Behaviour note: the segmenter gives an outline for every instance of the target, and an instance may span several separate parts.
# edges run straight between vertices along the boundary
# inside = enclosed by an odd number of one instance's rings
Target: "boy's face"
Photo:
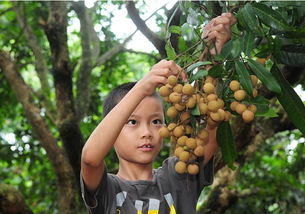
[[[160,149],[162,143],[162,139],[159,135],[159,129],[163,126],[164,122],[163,109],[161,101],[158,98],[151,96],[144,98],[136,108],[124,126],[114,145],[115,149],[120,161],[126,161],[132,163],[144,165],[152,163],[155,157],[158,153]]]

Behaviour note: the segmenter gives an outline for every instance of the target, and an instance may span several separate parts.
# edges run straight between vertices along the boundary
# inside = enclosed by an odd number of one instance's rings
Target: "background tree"
[[[166,57],[177,60],[184,67],[198,59],[198,55],[205,47],[201,37],[202,24],[224,12],[231,11],[237,15],[238,23],[233,30],[232,41],[225,47],[219,60],[233,60],[238,56],[244,54],[253,59],[259,58],[265,60],[267,69],[273,67],[272,71],[282,89],[281,93],[271,92],[262,86],[259,91],[269,102],[261,104],[260,117],[250,124],[245,124],[241,121],[231,121],[238,153],[236,160],[232,159],[237,169],[233,170],[226,168],[220,153],[217,157],[217,177],[212,188],[202,196],[198,209],[200,213],[234,213],[234,208],[248,214],[250,205],[255,211],[284,213],[288,210],[302,211],[300,204],[304,204],[304,177],[302,161],[304,157],[304,127],[301,118],[305,118],[303,102],[291,90],[291,86],[304,85],[304,24],[305,7],[299,2],[268,2],[259,4],[250,2],[178,2],[170,9],[162,8],[154,14],[161,30],[156,32],[150,28],[142,17],[145,10],[143,2],[96,2],[95,6],[89,9],[81,2],[1,2],[0,7],[0,63],[1,101],[0,105],[1,117],[0,170],[1,183],[16,186],[25,197],[28,205],[34,213],[40,213],[50,210],[54,213],[80,213],[85,211],[78,195],[78,187],[81,149],[88,136],[101,119],[102,103],[108,91],[115,86],[126,81],[138,79],[158,60]],[[121,41],[111,30],[112,14],[105,11],[109,5],[128,12],[129,16],[137,27],[155,47],[158,53],[141,53],[126,49],[126,44],[134,34]],[[114,173],[117,169],[115,153],[111,152],[106,160],[108,168]],[[170,144],[166,144],[156,161],[155,166],[159,166],[170,151]],[[299,142],[292,153],[286,152],[292,138]],[[79,19],[80,30],[68,28]],[[7,142],[5,133],[14,133],[12,142]],[[7,186],[0,185],[0,197],[4,197],[2,189],[8,190]],[[277,190],[283,183],[286,190],[279,194]],[[5,205],[1,204],[0,211],[3,212]],[[100,32],[95,30],[95,26],[100,26]],[[289,183],[284,180],[289,174]],[[159,11],[164,11],[164,15],[158,15]],[[269,184],[276,179],[274,186]],[[284,175],[281,169],[287,170]],[[258,202],[259,198],[267,198]],[[262,170],[268,168],[268,173]],[[28,210],[24,204],[24,210]]]

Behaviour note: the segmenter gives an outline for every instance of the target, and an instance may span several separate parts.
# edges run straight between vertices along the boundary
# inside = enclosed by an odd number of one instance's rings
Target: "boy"
[[[168,75],[178,75],[181,68],[172,61],[163,60],[152,67],[151,71],[137,83],[129,83],[121,85],[112,91],[104,102],[104,118],[89,137],[82,151],[81,174],[81,184],[83,198],[90,213],[103,214],[113,214],[117,213],[128,214],[176,214],[196,213],[196,203],[203,187],[211,184],[213,179],[213,162],[212,157],[217,149],[215,129],[209,129],[209,141],[205,148],[204,158],[200,163],[200,172],[196,176],[176,173],[174,168],[177,158],[173,157],[167,158],[159,169],[153,170],[152,163],[161,148],[162,140],[159,134],[159,130],[164,124],[164,120],[162,103],[155,91],[158,86],[166,84]],[[212,20],[205,28],[205,37],[208,41],[215,40],[216,51],[219,52],[224,43],[230,38],[230,26],[235,23],[235,18],[230,14],[226,13]],[[103,160],[113,145],[119,160],[119,169],[117,175],[107,174]]]

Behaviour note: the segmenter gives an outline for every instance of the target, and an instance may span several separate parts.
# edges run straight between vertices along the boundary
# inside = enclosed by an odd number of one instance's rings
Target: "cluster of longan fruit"
[[[242,101],[246,98],[247,94],[245,90],[241,89],[241,86],[238,80],[232,80],[229,85],[230,89],[234,92],[234,97],[235,101],[234,101],[230,104],[230,108],[231,110],[236,112],[241,115],[245,123],[251,122],[254,118],[254,115],[257,110],[257,107],[253,104],[244,104]],[[251,80],[253,88],[251,96],[247,95],[250,97],[256,97],[258,93],[257,88],[258,78],[254,75],[250,75]]]
[[[161,87],[159,93],[170,106],[167,110],[166,115],[173,121],[166,127],[162,127],[160,130],[160,135],[165,138],[170,138],[172,143],[176,144],[175,153],[174,151],[175,156],[179,158],[179,160],[176,164],[175,168],[178,173],[188,173],[194,175],[198,173],[199,171],[198,163],[196,161],[198,157],[202,157],[204,154],[204,146],[207,142],[208,138],[208,131],[204,128],[207,124],[211,127],[215,127],[222,121],[228,121],[231,117],[231,113],[225,110],[224,101],[217,96],[216,89],[217,80],[209,76],[208,76],[202,81],[201,86],[198,85],[199,81],[195,82],[194,86],[188,83],[182,84],[178,83],[177,77],[173,75],[168,77],[167,84]],[[200,114],[197,119],[197,128],[191,126],[191,113],[197,104]]]

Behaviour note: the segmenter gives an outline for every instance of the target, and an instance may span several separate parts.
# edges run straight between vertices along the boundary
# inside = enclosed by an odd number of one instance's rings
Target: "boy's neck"
[[[131,181],[142,180],[152,180],[153,176],[152,168],[152,164],[147,164],[145,165],[123,161],[120,160],[120,164],[118,173],[116,175],[122,179]]]

